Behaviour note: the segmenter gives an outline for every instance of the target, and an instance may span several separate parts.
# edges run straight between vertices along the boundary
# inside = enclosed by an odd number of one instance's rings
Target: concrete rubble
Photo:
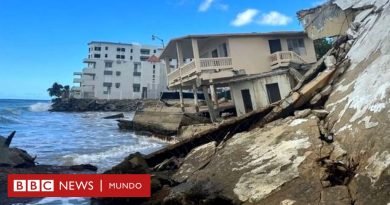
[[[196,204],[265,204],[269,205],[290,204],[351,204],[358,205],[390,203],[390,140],[389,136],[390,66],[390,1],[356,0],[334,0],[316,8],[302,11],[298,14],[310,36],[316,38],[334,36],[339,36],[330,51],[302,76],[297,76],[299,83],[286,98],[277,103],[237,118],[224,121],[164,149],[145,156],[139,154],[131,155],[107,173],[149,173],[153,175],[152,186],[152,199],[99,199],[94,201],[99,204]]]

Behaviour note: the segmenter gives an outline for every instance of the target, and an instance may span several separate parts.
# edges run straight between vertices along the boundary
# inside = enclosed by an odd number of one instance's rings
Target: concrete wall
[[[253,110],[261,108],[266,106],[270,103],[269,100],[266,88],[266,84],[278,83],[280,94],[282,99],[287,96],[293,86],[291,83],[290,78],[288,74],[277,75],[273,76],[260,78],[252,80],[244,81],[239,82],[230,84],[231,94],[234,101],[238,117],[239,116],[245,114],[245,111],[243,99],[241,92],[244,89],[248,89],[250,93],[253,107]]]
[[[313,41],[307,37],[304,36],[300,37],[281,37],[277,36],[271,37],[267,37],[255,36],[251,37],[245,36],[247,37],[230,37],[228,40],[229,49],[231,56],[233,60],[233,67],[237,69],[245,69],[247,74],[253,74],[271,71],[270,62],[270,56],[271,54],[269,46],[268,40],[280,39],[281,41],[282,51],[288,51],[287,40],[288,39],[304,38],[304,43],[306,51],[306,55],[301,55],[308,63],[312,63],[316,62],[316,58]]]
[[[327,3],[319,7],[312,9],[299,11],[298,14],[305,28],[305,30],[312,39],[318,39],[327,37],[331,37],[340,35],[345,34],[350,24],[353,20],[354,16],[352,11],[348,10],[344,11],[335,4]]]

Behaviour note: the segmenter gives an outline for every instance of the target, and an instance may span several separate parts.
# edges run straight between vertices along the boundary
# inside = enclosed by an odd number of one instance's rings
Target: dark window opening
[[[269,102],[272,103],[276,102],[282,99],[281,98],[281,97],[279,88],[278,83],[274,83],[270,84],[266,84],[266,88],[268,96]]]
[[[271,54],[282,50],[281,45],[280,39],[276,39],[274,40],[269,40],[269,46]]]
[[[253,107],[250,93],[249,89],[245,89],[241,90],[241,92],[243,100],[245,112],[246,113],[253,111]]]
[[[133,92],[140,92],[140,84],[133,84]]]

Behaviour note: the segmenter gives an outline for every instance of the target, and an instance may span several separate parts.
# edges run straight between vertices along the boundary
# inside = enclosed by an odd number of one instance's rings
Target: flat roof
[[[197,39],[213,38],[224,37],[257,37],[255,36],[264,37],[277,36],[281,37],[286,36],[302,36],[307,34],[303,31],[275,31],[273,32],[262,32],[242,33],[232,33],[212,34],[200,34],[188,35],[176,38],[171,39],[160,56],[161,57],[163,58],[170,55],[166,54],[169,53],[169,49],[171,52],[175,52],[175,48],[170,47],[175,46],[174,42],[181,40],[185,40],[194,38]]]
[[[303,35],[307,34],[303,31],[277,31],[273,32],[262,32],[242,33],[233,33],[213,34],[200,34],[188,35],[172,39],[171,41],[172,41],[189,38],[196,38],[215,37],[234,37],[253,36],[274,36],[293,35]]]
[[[161,46],[153,45],[142,44],[136,43],[126,43],[116,42],[100,41],[92,41],[88,43],[88,45],[95,44],[103,44],[120,45],[133,46],[148,47],[157,49],[161,49],[162,50]]]

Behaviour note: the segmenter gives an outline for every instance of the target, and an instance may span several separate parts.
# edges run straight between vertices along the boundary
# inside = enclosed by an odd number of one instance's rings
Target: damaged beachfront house
[[[171,40],[160,56],[165,62],[176,58],[178,63],[177,68],[166,66],[168,77],[168,89],[181,91],[192,89],[194,93],[200,88],[204,92],[212,120],[216,118],[214,109],[218,107],[218,101],[216,91],[216,87],[229,87],[234,104],[238,115],[242,115],[256,109],[261,108],[278,101],[286,96],[300,79],[308,64],[316,63],[316,56],[313,41],[303,32],[272,32],[266,33],[221,34],[209,35],[190,35]],[[194,99],[194,106],[198,106],[197,99]],[[207,98],[209,89],[211,94],[211,99]],[[181,98],[181,104],[184,111],[183,101]]]

